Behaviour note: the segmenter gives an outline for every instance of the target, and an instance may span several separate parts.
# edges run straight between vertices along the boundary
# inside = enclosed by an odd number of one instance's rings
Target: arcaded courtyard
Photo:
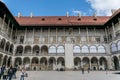
[[[83,75],[81,71],[28,71],[27,74],[28,72],[28,77],[25,77],[25,80],[120,80],[120,74],[112,74],[117,72],[115,71],[108,71],[106,74],[106,71],[91,71],[89,74],[86,70],[84,74]],[[20,80],[20,74],[21,73],[17,72],[17,79],[14,80]],[[120,71],[116,71],[119,72],[120,72]]]

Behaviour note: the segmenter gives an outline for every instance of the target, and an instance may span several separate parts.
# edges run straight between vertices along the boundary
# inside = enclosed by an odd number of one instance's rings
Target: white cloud
[[[87,2],[91,4],[91,6],[97,13],[97,15],[111,15],[111,11],[112,9],[116,9],[120,8],[120,0],[86,0]]]

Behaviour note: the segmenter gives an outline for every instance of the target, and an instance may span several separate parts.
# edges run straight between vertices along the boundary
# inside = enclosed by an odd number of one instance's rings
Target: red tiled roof
[[[108,16],[97,16],[95,21],[95,18],[92,16],[83,16],[80,18],[76,16],[68,16],[70,17],[62,16],[43,16],[45,17],[41,16],[43,17],[37,16],[33,16],[32,18],[30,17],[20,16],[22,17],[17,18],[19,17],[15,17],[15,18],[20,25],[23,26],[63,26],[78,25],[103,25],[111,18]]]

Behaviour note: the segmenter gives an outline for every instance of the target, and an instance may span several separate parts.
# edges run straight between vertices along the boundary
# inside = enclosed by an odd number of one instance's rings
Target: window
[[[100,38],[98,37],[97,36],[96,41],[99,43],[100,42]]]
[[[56,53],[56,47],[54,46],[50,46],[49,49],[49,53]]]
[[[118,41],[117,46],[118,46],[118,50],[120,50],[120,41]]]
[[[111,51],[114,52],[118,51],[117,50],[116,44],[114,43],[112,43],[111,47]]]
[[[64,53],[64,47],[62,46],[58,46],[57,49],[57,53]]]
[[[97,50],[95,46],[91,46],[90,49],[90,53],[97,53]]]
[[[82,53],[89,53],[89,51],[88,46],[82,46]]]
[[[98,53],[105,53],[106,52],[104,46],[98,46]]]
[[[73,51],[73,53],[80,53],[80,47],[78,46],[74,46]]]

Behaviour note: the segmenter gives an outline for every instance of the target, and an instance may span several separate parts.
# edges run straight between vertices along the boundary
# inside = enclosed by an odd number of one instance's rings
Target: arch
[[[81,51],[82,49],[82,53],[89,53],[89,51],[88,46],[84,45],[83,47],[82,45]]]
[[[48,47],[45,45],[44,44],[41,48],[41,54],[46,55],[48,55]]]
[[[98,64],[98,59],[96,57],[92,57],[91,60],[91,69],[94,70],[98,70],[99,69]]]
[[[73,53],[80,53],[80,46],[74,46],[73,49]]]
[[[57,60],[57,64],[60,66],[65,66],[65,61],[63,57],[59,57]]]
[[[12,57],[9,57],[8,59],[7,66],[11,66],[12,62]]]
[[[90,53],[97,53],[97,49],[96,46],[90,46]]]
[[[30,58],[28,57],[24,57],[23,62],[24,67],[28,70],[29,70],[31,65],[30,64]]]
[[[4,56],[3,61],[3,65],[7,66],[8,56],[6,56],[8,55]]]
[[[115,43],[112,43],[110,47],[111,47],[111,52],[116,52],[117,51],[117,47]]]
[[[82,64],[81,64],[86,71],[90,66],[89,62],[90,64],[90,61],[88,57],[84,57],[82,61]]]
[[[37,57],[33,57],[32,60],[31,67],[32,65],[32,70],[36,70],[35,71],[39,69],[39,59]]]
[[[27,45],[29,46],[25,46],[24,54],[31,54],[31,46]]]
[[[42,57],[40,60],[40,64],[45,65],[47,65],[47,58],[46,57]]]
[[[101,45],[99,46],[98,47],[98,53],[105,53],[106,51],[105,47]]]
[[[10,46],[10,42],[7,42],[6,45],[5,51],[8,51]]]
[[[114,68],[115,70],[119,70],[119,66],[120,68],[119,63],[119,58],[118,60],[117,56],[113,56]]]
[[[107,65],[107,61],[105,57],[100,57],[99,61],[100,65],[99,68],[100,70],[104,70],[108,68]]]
[[[55,64],[56,63],[56,59],[54,57],[50,57],[49,60],[49,64]]]
[[[36,44],[33,48],[33,54],[39,55],[40,47],[37,45]]]
[[[21,45],[17,46],[16,53],[16,55],[22,55],[23,51],[23,47],[24,46]]]
[[[81,62],[80,64],[81,60],[79,57],[75,57],[74,60],[74,65],[76,66],[80,66]]]
[[[65,53],[65,51],[64,46],[61,45],[57,47],[57,53]]]
[[[56,53],[56,47],[54,46],[50,46],[49,49],[49,53]]]
[[[10,46],[10,53],[12,53],[13,55],[14,45],[12,43]]]
[[[3,49],[4,49],[5,43],[6,45],[6,40],[3,38],[0,43],[0,48]]]
[[[117,48],[119,52],[120,50],[120,39],[117,43],[117,47],[119,48]]]
[[[54,57],[50,57],[49,60],[49,64],[48,69],[51,70],[56,70],[56,59]]]
[[[22,66],[22,58],[21,57],[17,57],[16,56],[14,65],[16,65],[20,67]]]

